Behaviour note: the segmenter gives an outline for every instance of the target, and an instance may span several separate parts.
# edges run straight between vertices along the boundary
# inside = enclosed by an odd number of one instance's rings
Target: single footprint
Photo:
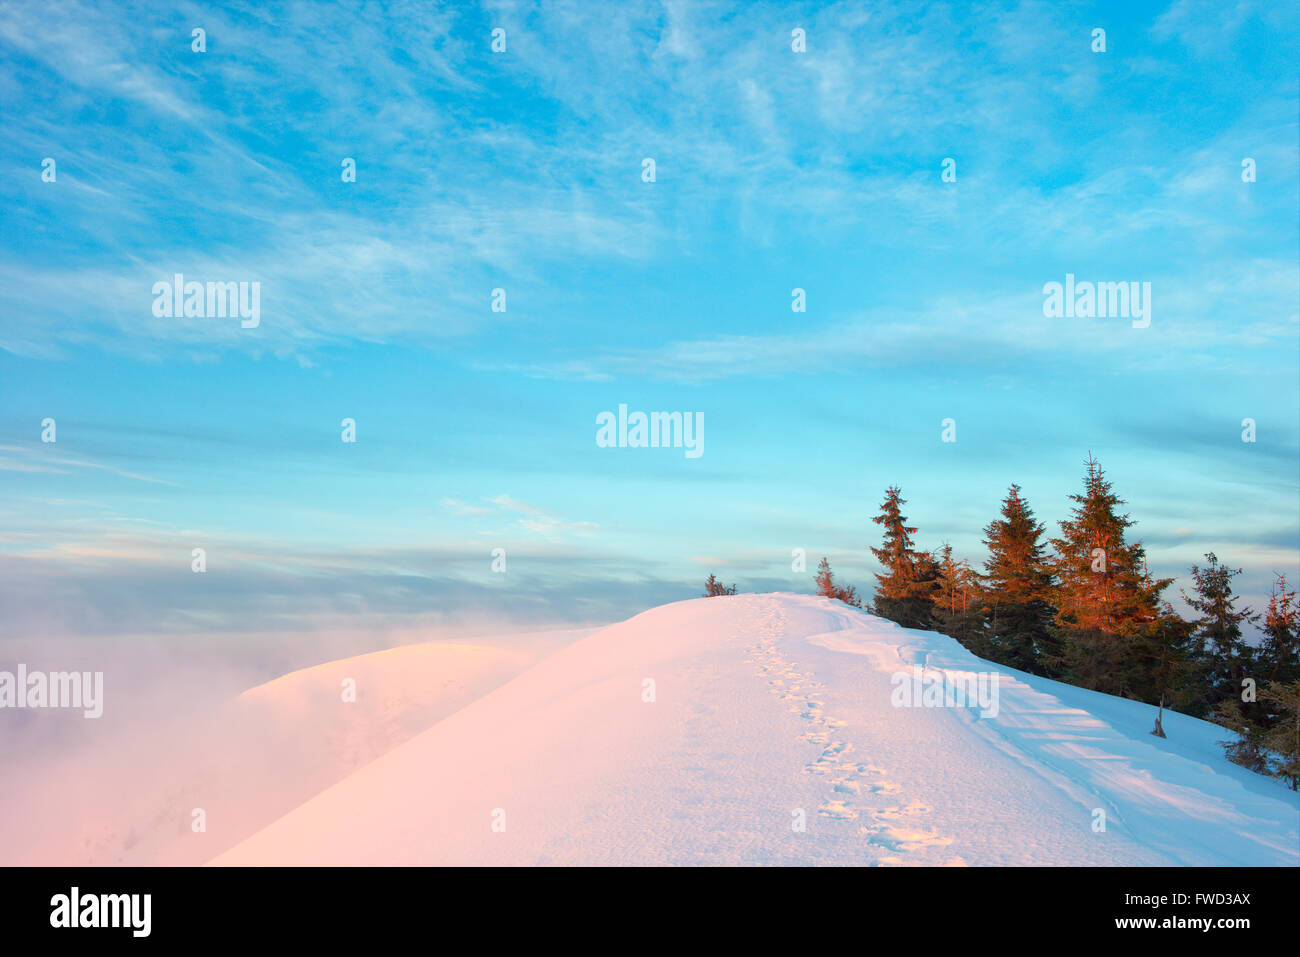
[[[877,794],[893,794],[898,793],[901,789],[901,785],[888,781],[883,781],[868,785],[868,790]]]
[[[818,813],[823,816],[838,819],[850,820],[857,817],[857,812],[847,806],[842,799],[832,798],[818,808]]]
[[[872,812],[870,816],[875,819],[884,821],[897,820],[910,815],[928,813],[932,808],[918,801],[913,801],[904,806],[884,809]]]
[[[939,836],[936,831],[923,831],[913,828],[889,826],[861,827],[860,832],[874,842],[896,851],[910,851],[930,847],[941,847],[953,843],[953,839]]]

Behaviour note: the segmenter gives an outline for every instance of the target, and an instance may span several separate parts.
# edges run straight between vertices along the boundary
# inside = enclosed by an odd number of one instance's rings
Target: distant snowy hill
[[[473,644],[439,641],[396,647],[301,669],[260,685],[218,705],[159,712],[156,720],[134,724],[95,747],[50,756],[36,773],[13,777],[0,795],[0,863],[31,865],[197,865],[205,862],[388,751],[483,696],[552,651],[590,633],[585,630],[480,636]],[[204,813],[202,832],[193,827],[195,809]]]
[[[779,594],[700,599],[660,607],[571,643],[380,756],[215,859],[216,864],[838,864],[998,865],[1003,864],[1300,865],[1300,801],[1285,786],[1232,765],[1221,754],[1222,729],[1178,714],[1166,714],[1166,741],[1150,736],[1154,708],[992,666],[939,634],[907,630],[826,599]],[[972,701],[941,707],[902,704],[900,687],[959,687],[997,672],[995,709]]]

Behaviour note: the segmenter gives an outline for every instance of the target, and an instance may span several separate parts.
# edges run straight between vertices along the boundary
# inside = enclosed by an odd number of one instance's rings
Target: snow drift
[[[944,635],[907,630],[825,598],[780,594],[700,599],[660,607],[580,639],[427,727],[214,859],[221,865],[464,864],[1300,865],[1300,802],[1285,786],[1230,764],[1218,744],[1225,732],[1203,721],[1166,713],[1164,741],[1150,735],[1155,709],[982,662]],[[996,674],[997,709],[970,702],[941,707],[899,706],[899,675],[941,675],[948,686]],[[335,667],[320,688],[336,696]]]

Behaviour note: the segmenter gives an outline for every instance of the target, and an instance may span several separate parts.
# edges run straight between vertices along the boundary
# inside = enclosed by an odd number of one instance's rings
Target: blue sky
[[[1246,570],[1243,586],[1258,604],[1274,571],[1300,576],[1299,18],[1285,4],[669,4],[393,4],[383,11],[321,5],[5,4],[0,19],[0,633],[216,632],[499,615],[526,621],[609,621],[696,592],[710,570],[746,590],[809,589],[816,558],[829,554],[840,577],[870,592],[876,508],[886,485],[901,484],[920,543],[982,561],[981,531],[1014,481],[1054,532],[1090,450],[1107,467],[1159,574],[1180,576],[1207,550]],[[154,317],[152,285],[179,272],[194,280],[261,282],[261,321]],[[596,415],[618,408],[703,412],[706,452],[596,447]],[[1065,278],[1152,283],[1152,321],[1044,318],[1042,286]],[[191,548],[208,549],[208,574],[190,573]],[[808,573],[791,572],[791,549],[807,549]],[[342,418],[357,420],[357,443],[340,442]],[[495,547],[507,549],[506,574],[489,570]],[[40,442],[44,418],[57,420],[57,443]],[[940,442],[942,419],[957,421],[957,442]],[[1244,417],[1257,420],[1258,441],[1240,441]],[[806,289],[807,312],[791,312],[793,288]],[[791,29],[806,30],[807,52],[791,51]],[[1106,29],[1106,53],[1091,51],[1093,29]],[[1257,182],[1242,183],[1243,158],[1256,161]],[[191,51],[193,28],[206,30],[206,52]],[[343,158],[356,159],[356,182],[341,180]],[[944,158],[956,160],[957,182],[941,181]],[[507,311],[491,311],[494,288],[506,289]],[[43,158],[56,159],[56,181],[41,180]],[[493,29],[505,29],[506,51],[491,51]]]

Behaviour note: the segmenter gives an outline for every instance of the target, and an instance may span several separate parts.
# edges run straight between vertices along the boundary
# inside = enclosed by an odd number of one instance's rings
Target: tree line
[[[998,517],[983,529],[988,555],[981,571],[953,555],[950,545],[926,552],[915,547],[916,528],[908,526],[901,489],[890,486],[873,521],[882,529],[881,545],[870,549],[882,568],[871,604],[865,604],[853,588],[838,584],[825,557],[814,578],[818,593],[911,628],[942,632],[988,661],[1089,689],[1158,705],[1153,734],[1164,738],[1163,713],[1166,708],[1217,722],[1236,734],[1224,745],[1228,758],[1252,770],[1284,778],[1294,790],[1300,786],[1300,617],[1296,593],[1278,573],[1264,615],[1239,605],[1232,581],[1239,573],[1210,553],[1190,570],[1192,590],[1181,593],[1194,616],[1185,620],[1163,596],[1175,579],[1152,577],[1141,541],[1129,541],[1133,523],[1098,462],[1090,454],[1068,518],[1059,522],[1059,535],[1050,539],[1017,485],[1010,485]],[[1263,640],[1256,646],[1245,639],[1242,626],[1261,622]]]

